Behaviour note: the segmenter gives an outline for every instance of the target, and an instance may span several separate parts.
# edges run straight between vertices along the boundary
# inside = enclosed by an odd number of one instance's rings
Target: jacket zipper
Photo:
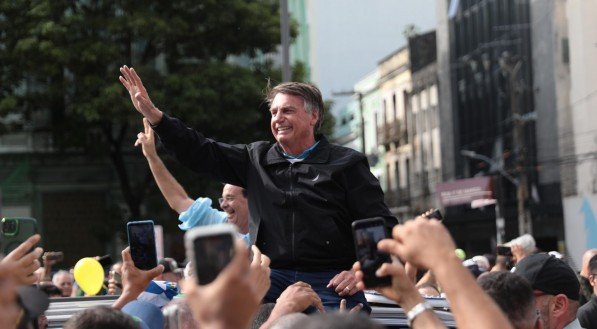
[[[295,261],[295,216],[294,199],[293,195],[294,191],[293,177],[292,172],[293,167],[293,163],[290,163],[289,168],[290,190],[290,197],[292,217],[291,228],[292,229],[291,238],[292,260],[294,264]]]

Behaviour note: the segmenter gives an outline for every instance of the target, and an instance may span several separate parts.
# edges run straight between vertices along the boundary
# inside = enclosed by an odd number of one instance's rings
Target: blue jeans
[[[363,311],[370,313],[371,309],[366,300],[364,293],[360,291],[351,296],[341,297],[335,292],[335,288],[327,288],[329,281],[340,271],[312,272],[305,272],[292,270],[276,269],[271,269],[270,280],[271,278],[271,286],[264,299],[263,303],[275,303],[277,299],[287,287],[299,281],[308,283],[321,299],[326,311],[333,311],[338,309],[342,298],[347,300],[347,310],[351,309],[361,302],[363,305]],[[311,313],[317,310],[311,306],[304,313]]]

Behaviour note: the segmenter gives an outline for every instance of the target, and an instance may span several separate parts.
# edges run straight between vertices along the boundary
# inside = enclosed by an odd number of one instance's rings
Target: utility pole
[[[283,82],[288,82],[292,79],[290,65],[290,58],[289,54],[290,40],[289,17],[288,8],[288,0],[280,0],[280,22],[282,57],[282,78]]]
[[[509,173],[505,171],[501,164],[494,160],[484,155],[468,150],[461,150],[460,153],[462,155],[474,159],[480,160],[488,164],[499,172],[499,174],[513,184],[518,190],[520,183],[516,178],[512,177]],[[498,197],[498,193],[496,193],[496,199],[494,199],[496,223],[496,241],[498,245],[503,243],[505,234],[505,220],[503,217],[500,206],[500,198]],[[501,184],[497,183],[494,185],[499,187],[500,196],[502,193],[502,189]],[[496,182],[500,179],[495,177],[494,182]]]
[[[528,190],[528,179],[526,169],[526,143],[524,131],[526,122],[522,119],[522,112],[520,106],[520,102],[524,87],[521,82],[517,79],[522,65],[522,59],[518,59],[514,65],[506,59],[503,67],[508,74],[511,112],[514,124],[513,133],[513,145],[517,159],[516,168],[518,175],[517,198],[518,221],[519,227],[519,235],[527,234],[532,234],[532,219],[527,208]]]

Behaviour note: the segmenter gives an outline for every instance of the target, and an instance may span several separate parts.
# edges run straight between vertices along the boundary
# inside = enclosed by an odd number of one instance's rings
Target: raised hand
[[[402,260],[410,263],[419,268],[433,269],[440,264],[455,257],[454,251],[455,245],[447,229],[438,221],[434,219],[427,219],[423,217],[417,217],[415,220],[409,221],[402,225],[395,226],[392,233],[393,239],[385,239],[379,242],[378,247],[381,250],[385,250],[397,256]]]
[[[150,99],[148,94],[140,78],[133,68],[130,68],[126,65],[119,68],[122,75],[118,78],[129,93],[132,102],[136,110],[141,113],[144,117],[148,118],[149,122],[156,125],[161,119],[163,114],[160,110],[156,108]]]
[[[260,297],[251,286],[251,282],[247,274],[250,267],[247,248],[240,239],[235,245],[236,252],[232,261],[223,269],[215,280],[206,285],[197,285],[193,277],[182,280],[183,290],[195,319],[201,327],[210,328],[248,328],[253,315],[257,310],[260,304]]]
[[[13,269],[11,272],[14,283],[22,285],[31,285],[37,283],[38,278],[34,273],[41,265],[38,259],[40,258],[43,252],[42,248],[38,247],[31,251],[41,238],[37,233],[26,240],[4,258],[0,262],[0,264],[4,264]]]
[[[141,270],[135,266],[130,253],[130,247],[126,247],[121,253],[122,259],[122,265],[121,269],[122,275],[122,293],[118,300],[116,300],[112,306],[114,308],[120,309],[129,302],[136,299],[145,289],[154,278],[161,274],[164,270],[163,265],[159,265],[152,269],[148,270]]]
[[[144,132],[140,132],[137,136],[137,139],[134,145],[135,146],[141,145],[143,153],[146,158],[149,158],[157,156],[157,152],[156,150],[154,133],[147,118],[143,118]]]
[[[270,274],[271,270],[269,266],[271,260],[266,255],[262,254],[260,250],[255,245],[251,246],[253,253],[253,259],[251,263],[250,268],[249,279],[253,288],[255,292],[259,297],[259,299],[263,299],[269,289],[271,283],[270,280]]]

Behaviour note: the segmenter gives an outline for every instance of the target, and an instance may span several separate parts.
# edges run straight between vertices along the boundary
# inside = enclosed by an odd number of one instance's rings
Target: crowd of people
[[[379,181],[371,174],[365,155],[330,143],[318,132],[325,114],[321,94],[315,86],[302,83],[284,83],[269,89],[266,99],[270,109],[272,134],[276,142],[259,142],[243,145],[232,145],[209,139],[154,106],[140,78],[132,68],[122,66],[120,80],[129,93],[134,107],[143,117],[144,131],[139,133],[135,144],[140,145],[158,186],[171,208],[179,213],[180,229],[187,230],[200,226],[230,223],[237,227],[238,235],[232,259],[212,283],[200,284],[194,275],[201,265],[190,261],[182,270],[173,259],[162,259],[154,269],[142,270],[135,266],[129,248],[122,251],[121,260],[109,268],[102,293],[118,296],[111,307],[92,307],[74,315],[64,324],[65,328],[376,328],[383,327],[368,317],[371,310],[363,291],[373,289],[400,305],[412,328],[446,328],[424,297],[446,297],[458,328],[597,328],[597,250],[586,251],[579,277],[559,254],[539,252],[531,235],[522,236],[505,245],[510,254],[478,255],[467,259],[459,252],[446,227],[438,220],[427,218],[426,214],[399,224],[385,204]],[[48,297],[82,296],[71,272],[60,270],[51,275],[57,261],[53,253],[45,253],[37,246],[41,236],[34,235],[0,261],[0,328],[42,328],[46,325],[43,313],[48,307]],[[390,277],[388,286],[366,287],[363,281],[364,274],[355,254],[351,226],[356,219],[382,217],[390,235],[377,244],[378,251],[393,255],[391,263],[384,263],[375,273],[376,277]],[[224,184],[219,204],[222,211],[213,207],[210,198],[191,199],[157,155],[155,132],[166,149],[174,154],[181,163],[197,172],[207,174]]]

